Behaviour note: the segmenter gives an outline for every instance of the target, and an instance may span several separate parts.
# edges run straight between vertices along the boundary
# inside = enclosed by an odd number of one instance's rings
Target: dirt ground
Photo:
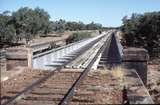
[[[111,72],[103,70],[104,71],[97,71],[89,72],[88,76],[83,80],[80,86],[77,90],[75,95],[69,104],[70,105],[99,105],[114,104],[118,104],[122,103],[122,89],[119,83],[119,78],[116,77],[111,74]]]
[[[29,45],[33,45],[47,42],[61,40],[66,39],[73,33],[71,32],[66,32],[62,33],[54,33],[48,34],[48,37],[39,37],[34,39],[29,42]]]
[[[158,64],[159,63],[155,64],[152,63],[151,65],[151,62],[148,66],[148,78],[147,83],[148,81],[147,86],[148,90],[150,94],[151,95],[153,100],[156,104],[160,104],[160,63]]]

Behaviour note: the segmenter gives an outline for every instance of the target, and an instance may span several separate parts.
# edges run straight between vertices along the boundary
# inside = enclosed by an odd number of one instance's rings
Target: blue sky
[[[100,23],[104,26],[119,26],[122,24],[121,20],[125,15],[129,16],[133,13],[141,13],[155,11],[160,11],[160,0],[0,0],[0,13],[1,13],[6,10],[15,11],[21,7],[25,7],[26,6],[32,8],[39,7],[45,9],[50,14],[51,18],[51,20],[55,20],[64,19],[68,21],[81,21],[85,23],[89,23],[92,21]]]

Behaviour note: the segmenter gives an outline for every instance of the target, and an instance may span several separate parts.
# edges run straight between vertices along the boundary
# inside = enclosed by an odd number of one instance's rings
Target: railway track
[[[56,73],[44,82],[33,88],[29,90],[29,92],[24,94],[18,97],[20,98],[13,101],[14,105],[39,105],[37,104],[44,105],[56,105],[61,101],[63,97],[66,93],[75,80],[76,77],[77,79],[80,74],[80,71],[79,73],[73,72],[69,72],[71,71],[65,72],[62,71],[58,72],[54,72]],[[16,86],[15,89],[11,90],[7,90],[9,91],[7,92],[11,94],[6,94],[9,96],[4,96],[8,99],[10,99],[18,93],[21,91],[19,91],[20,87]],[[32,77],[32,80],[38,78],[42,78],[40,77],[46,76],[49,74],[44,72],[39,75]],[[29,80],[23,82],[27,82],[23,84],[27,84],[27,83]],[[21,84],[22,85],[22,82]]]
[[[116,38],[112,39],[114,34],[112,32],[108,32],[108,37],[107,35],[103,35],[97,38],[90,40],[90,42],[85,42],[84,46],[79,47],[73,52],[63,56],[63,60],[54,60],[54,63],[61,63],[61,65],[56,65],[52,64],[47,66],[53,66],[54,69],[50,70],[27,70],[22,74],[16,78],[1,83],[2,88],[1,93],[1,104],[4,105],[96,105],[117,104],[121,104],[126,101],[133,103],[139,103],[143,102],[148,103],[153,103],[152,99],[151,99],[149,94],[139,76],[137,72],[125,71],[121,71],[124,76],[122,77],[117,76],[114,70],[110,71],[107,71],[105,66],[102,66],[101,70],[96,71],[92,70],[92,67],[99,56],[106,50],[111,53],[109,47],[112,40],[116,46],[118,44]],[[56,52],[54,51],[48,51],[50,52],[43,53],[35,56],[35,58],[42,56],[51,52]],[[125,90],[130,93],[129,94],[125,92],[124,88],[127,84],[129,90]],[[111,49],[121,50],[121,47],[113,48],[113,45]],[[138,100],[137,97],[143,97],[143,100]],[[63,69],[69,66],[70,69]],[[136,76],[129,76],[133,73]],[[72,67],[77,69],[71,69]]]
[[[80,85],[80,84],[86,76],[90,70],[95,61],[101,52],[103,52],[108,41],[107,39],[109,38],[110,37],[106,38],[106,39],[96,54],[93,58],[89,63],[85,69],[83,71],[78,78],[74,83],[70,89],[69,89],[67,93],[64,97],[59,104],[60,105],[67,105],[68,103],[74,95],[77,90],[77,89]]]
[[[95,72],[94,70],[92,71],[91,69],[97,58],[106,50],[108,51],[108,45],[113,37],[105,35],[92,41],[85,46],[77,50],[73,53],[65,56],[66,60],[62,61],[57,61],[58,63],[60,62],[63,64],[58,66],[51,71],[37,70],[26,71],[20,76],[12,80],[1,83],[2,88],[1,93],[1,104],[4,105],[38,105],[36,104],[43,105],[96,105],[115,104],[119,104],[124,103],[124,100],[129,100],[130,103],[153,103],[153,102],[149,94],[139,76],[136,72],[128,71],[122,71],[124,75],[123,79],[114,75],[116,74],[110,71],[106,71],[105,66],[101,66],[104,70],[101,72],[100,70]],[[81,69],[69,70],[64,70],[65,66],[70,66],[70,67],[74,66],[74,68],[79,68]],[[130,93],[125,93],[122,86],[128,86],[128,92]],[[144,98],[139,101],[139,97]],[[135,74],[134,78],[130,75]],[[112,34],[111,32],[107,34]],[[122,85],[122,80],[124,81]]]
[[[91,38],[84,40],[74,43],[58,48],[44,52],[43,52],[39,54],[33,55],[33,68],[38,69],[49,69],[54,70],[58,64],[58,66],[62,66],[67,62],[71,60],[73,56],[77,56],[77,55],[77,52],[84,52],[82,51],[78,51],[81,49],[87,50],[93,45],[97,42],[103,37],[106,35],[102,34],[101,35]],[[70,59],[67,59],[65,58],[69,58]],[[80,55],[82,54],[78,54],[79,55]]]
[[[8,105],[12,104],[17,105],[38,105],[36,104],[45,105],[55,105],[59,104],[60,105],[64,105],[68,103],[69,101],[73,96],[75,92],[75,88],[79,86],[80,83],[84,78],[87,74],[91,68],[94,62],[98,56],[100,52],[104,49],[104,46],[107,41],[104,41],[104,42],[96,53],[94,57],[89,62],[86,68],[84,69],[80,72],[70,72],[72,71],[65,72],[60,70],[66,65],[77,58],[80,55],[87,51],[88,49],[101,40],[107,36],[105,35],[99,38],[98,38],[82,48],[76,51],[74,55],[68,62],[64,62],[63,65],[64,66],[58,66],[54,71],[48,72],[47,73],[44,71],[41,73],[29,78],[29,80],[25,81],[25,79],[22,83],[20,82],[18,83],[22,85],[20,86],[17,85],[17,88],[15,85],[14,89],[10,88],[12,89],[5,92],[8,94],[3,93],[5,94],[2,96],[1,97],[1,104],[4,105]],[[21,86],[25,88],[20,88]]]
[[[110,36],[108,36],[104,38],[97,43],[95,44],[83,54],[73,61],[66,65],[66,68],[83,69],[84,69],[88,66],[89,62],[93,59],[96,54],[100,49],[106,40],[108,40],[108,37]]]

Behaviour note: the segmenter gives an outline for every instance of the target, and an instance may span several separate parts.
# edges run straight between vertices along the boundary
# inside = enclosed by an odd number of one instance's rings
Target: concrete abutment
[[[131,47],[133,48],[128,48],[123,50],[122,65],[124,67],[128,69],[128,70],[131,69],[135,69],[138,74],[142,80],[145,85],[147,84],[147,63],[149,59],[148,51],[143,48],[135,48]]]

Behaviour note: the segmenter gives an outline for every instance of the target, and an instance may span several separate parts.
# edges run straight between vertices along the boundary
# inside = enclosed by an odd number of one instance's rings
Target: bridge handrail
[[[60,47],[54,49],[44,52],[43,52],[39,54],[33,55],[33,59],[44,55],[47,54],[52,53],[50,52],[55,52],[64,48],[66,48],[76,44],[87,40],[91,38],[86,38],[88,39],[84,39],[77,42],[73,43]],[[102,36],[101,35],[101,37],[102,37]],[[94,38],[94,37],[93,36],[93,38]]]
[[[83,39],[85,40],[81,40],[77,42],[68,44],[67,45],[56,48],[54,48],[51,50],[44,52],[43,52],[39,54],[33,55],[33,59],[34,58],[45,55],[46,54],[60,50],[64,48],[66,48],[78,43],[82,42],[88,39]]]
[[[2,59],[6,57],[6,51],[4,50],[0,50],[0,59]]]

